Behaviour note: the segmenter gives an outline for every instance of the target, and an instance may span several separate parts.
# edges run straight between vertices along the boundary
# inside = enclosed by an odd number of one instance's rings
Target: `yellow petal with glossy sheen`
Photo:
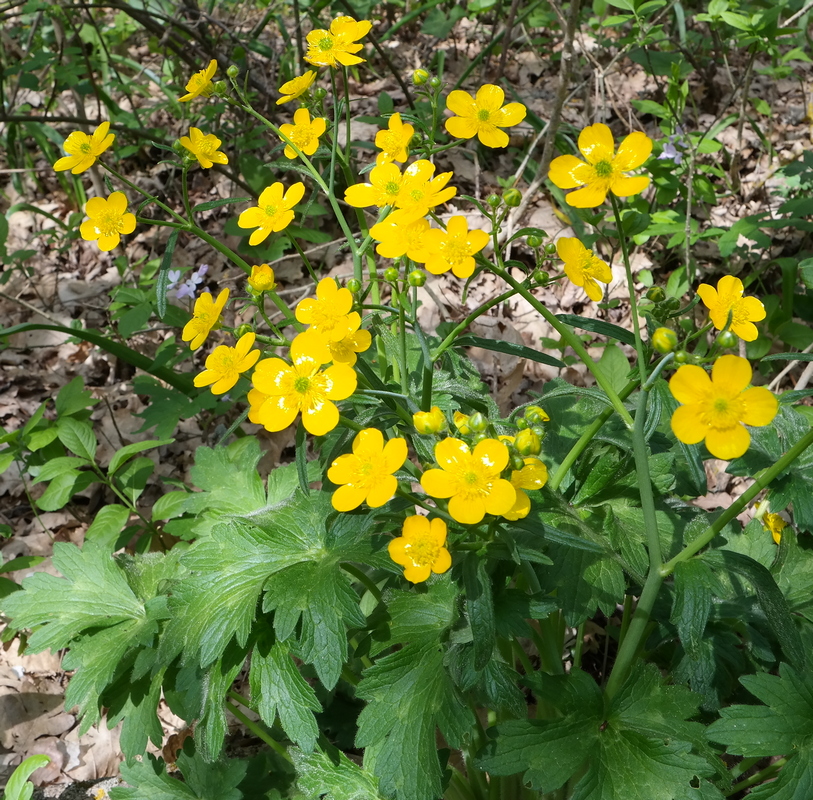
[[[752,369],[747,359],[732,355],[724,355],[717,359],[712,368],[711,378],[715,385],[724,388],[726,392],[739,393],[751,383]]]
[[[677,401],[683,404],[695,404],[704,401],[712,389],[711,381],[707,373],[700,367],[696,365],[681,365],[669,381],[670,391]]]
[[[115,192],[111,193],[108,199],[108,211],[111,211],[116,214],[124,214],[126,211],[128,203],[126,195],[122,192]]]
[[[335,404],[329,401],[326,401],[317,408],[303,409],[302,418],[303,425],[308,432],[316,436],[322,436],[334,429],[338,425],[339,419],[339,412]]]
[[[562,260],[566,262],[580,262],[584,257],[586,250],[585,246],[576,237],[560,237],[556,242],[557,253]]]
[[[611,130],[606,124],[598,123],[583,129],[579,136],[578,143],[578,148],[590,164],[595,164],[603,160],[612,161],[614,154],[614,142]]]
[[[359,432],[354,439],[352,446],[353,453],[362,458],[365,454],[376,454],[382,451],[384,444],[384,440],[382,432],[375,428],[367,428]]]
[[[700,424],[700,419],[701,407],[696,405],[684,405],[676,409],[671,418],[671,427],[674,434],[678,440],[686,444],[696,444],[703,441],[707,433],[708,428]]]
[[[430,522],[428,535],[431,537],[432,541],[439,545],[444,545],[446,541],[447,533],[448,532],[446,523],[443,519],[437,518],[433,518]]]
[[[652,140],[642,132],[634,132],[625,137],[620,146],[614,161],[614,166],[622,171],[627,171],[641,167],[651,154],[653,145]]]
[[[717,458],[728,461],[742,456],[747,450],[750,444],[750,434],[744,426],[737,425],[732,428],[724,430],[710,429],[706,437],[705,444],[709,452]]]
[[[507,465],[510,458],[508,448],[501,441],[494,439],[485,439],[477,444],[473,452],[474,458],[486,468],[495,472],[501,472]]]
[[[448,473],[440,469],[431,469],[423,473],[420,483],[425,492],[432,497],[443,499],[451,497],[458,489],[458,483],[456,479]]]
[[[427,517],[419,515],[414,515],[404,519],[403,530],[403,535],[410,541],[414,541],[416,538],[430,535],[430,522]]]
[[[582,275],[583,282],[581,285],[585,292],[592,301],[596,302],[600,302],[604,295],[603,288],[591,277],[587,275]],[[572,282],[577,285],[579,284],[571,278]]]
[[[448,510],[453,519],[462,524],[476,524],[482,521],[485,514],[485,505],[479,497],[472,498],[468,497],[465,498],[460,495],[455,495],[450,499]]]
[[[475,116],[477,111],[475,100],[469,93],[462,90],[455,90],[450,93],[446,100],[446,108],[455,114],[461,116]]]
[[[355,371],[350,367],[345,364],[340,363],[333,365],[325,370],[324,374],[332,384],[326,393],[329,398],[333,400],[343,400],[349,397],[355,392],[357,385],[357,377]]]
[[[478,108],[488,110],[493,113],[499,110],[503,103],[505,96],[504,92],[499,86],[491,84],[484,84],[477,92],[475,98],[475,102]]]
[[[284,195],[284,205],[290,209],[300,202],[304,196],[305,190],[304,183],[298,182],[291,185]]]
[[[90,219],[89,219],[80,224],[80,234],[83,239],[87,241],[94,241],[98,239],[99,235],[96,230],[94,222]]]
[[[755,325],[748,321],[731,324],[730,330],[737,336],[747,342],[753,341],[758,338],[759,332]]]
[[[244,211],[239,215],[238,222],[238,226],[245,229],[250,228],[255,228],[262,225],[267,218],[265,212],[261,209],[257,207],[253,207]]]
[[[451,117],[446,120],[444,124],[446,129],[449,134],[457,138],[470,139],[477,135],[478,127],[476,120],[470,117],[461,117]]]
[[[488,513],[496,515],[501,515],[509,511],[513,506],[516,500],[517,491],[513,485],[508,481],[504,479],[499,479],[492,484],[490,493],[485,499],[485,506]]]
[[[501,127],[507,127],[516,125],[523,121],[527,113],[526,107],[522,103],[514,102],[506,105],[500,110],[492,121],[497,125]]]
[[[265,429],[271,432],[279,431],[288,427],[294,422],[299,410],[298,405],[288,402],[287,398],[279,397],[272,397],[263,404],[255,416],[258,423],[263,425]]]
[[[596,256],[592,256],[588,265],[588,269],[593,278],[604,283],[610,283],[612,280],[612,271],[608,264]]]
[[[276,205],[280,204],[283,198],[283,186],[281,182],[275,182],[263,190],[259,196],[257,206],[264,207],[268,205]]]
[[[511,521],[525,518],[528,514],[531,507],[531,503],[527,494],[521,490],[517,490],[515,503],[509,511],[505,512],[502,516]]]
[[[434,451],[435,459],[440,467],[444,469],[452,469],[456,467],[461,459],[467,457],[470,451],[467,444],[462,440],[452,437],[448,437],[437,443]]]
[[[347,485],[342,485],[333,494],[331,498],[331,502],[333,506],[337,511],[344,512],[350,511],[361,505],[365,499],[365,490],[355,486]]]
[[[745,424],[752,426],[764,426],[770,424],[778,412],[778,400],[769,390],[763,387],[753,387],[745,391],[739,396],[744,405],[742,420]]]
[[[392,473],[399,469],[405,463],[408,453],[407,442],[402,438],[395,438],[388,441],[383,449],[384,464],[387,471]]]
[[[388,544],[388,553],[393,562],[402,566],[406,566],[412,562],[407,553],[407,549],[408,541],[402,536],[392,540]]]
[[[718,294],[715,288],[708,284],[700,284],[697,288],[696,292],[700,297],[705,306],[710,309],[716,306],[718,302]]]
[[[335,484],[339,485],[352,483],[357,468],[359,464],[358,457],[353,454],[342,454],[333,461],[327,472],[328,479]]]
[[[473,254],[479,252],[488,244],[490,237],[488,233],[480,229],[476,229],[469,232],[468,237],[468,241],[470,248],[470,252]]]
[[[449,263],[441,257],[437,255],[432,255],[427,260],[424,265],[427,271],[435,275],[443,274],[449,271],[450,267]]]
[[[593,208],[599,206],[605,201],[608,188],[606,181],[597,181],[566,195],[566,202],[571,206],[577,208]]]
[[[136,227],[136,218],[134,214],[130,213],[125,213],[122,217],[120,225],[120,234],[128,234],[133,232]]]
[[[460,279],[467,279],[473,274],[476,264],[475,260],[471,257],[467,257],[460,262],[455,264],[452,268],[453,274]]]
[[[384,477],[370,489],[366,499],[368,505],[372,508],[379,508],[389,501],[395,494],[398,485],[395,476],[389,475]]]
[[[114,233],[109,235],[103,235],[98,238],[97,243],[101,251],[106,252],[113,250],[120,242],[120,237],[118,233]]]
[[[414,566],[411,561],[405,566],[404,577],[412,583],[418,583],[426,581],[432,572],[430,566]]]
[[[766,311],[762,302],[757,297],[744,297],[741,301],[741,306],[745,311],[749,320],[752,321],[760,321],[766,317]]]
[[[349,187],[345,190],[345,200],[351,207],[360,208],[376,205],[378,200],[379,190],[368,184],[356,184]]]
[[[431,566],[432,571],[437,574],[445,573],[451,567],[452,563],[451,555],[446,548],[442,548]]]
[[[510,140],[508,134],[503,131],[499,128],[492,124],[481,123],[478,127],[478,139],[484,145],[491,148],[502,148],[508,145]]]
[[[583,161],[572,155],[563,155],[553,159],[550,165],[548,177],[557,187],[565,189],[575,188],[588,182],[593,174],[592,168]]]
[[[85,206],[85,213],[90,217],[95,217],[105,213],[107,209],[107,203],[104,198],[98,197],[92,197],[87,202]]]
[[[626,197],[635,195],[641,193],[649,186],[650,180],[649,176],[619,176],[614,179],[611,185],[611,191],[618,197]]]

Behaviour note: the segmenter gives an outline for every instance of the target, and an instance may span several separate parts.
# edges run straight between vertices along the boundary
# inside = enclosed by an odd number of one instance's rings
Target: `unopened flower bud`
[[[350,278],[346,283],[346,287],[352,294],[356,294],[361,291],[362,285],[360,280],[354,278]]]
[[[459,411],[455,411],[453,417],[454,424],[458,431],[462,435],[467,435],[472,432],[469,423],[469,416]]]
[[[665,292],[662,287],[658,286],[653,286],[648,289],[646,293],[646,298],[654,302],[661,302],[666,299]]]
[[[534,405],[526,407],[524,414],[525,419],[532,425],[536,425],[542,422],[550,422],[550,417],[540,406]]]
[[[526,240],[529,247],[534,248],[538,248],[542,245],[542,241],[543,241],[541,237],[536,235],[529,235]]]
[[[663,304],[665,308],[669,311],[677,311],[680,307],[680,299],[673,297],[666,299]]]
[[[739,340],[736,334],[729,330],[727,331],[723,331],[717,336],[716,341],[719,346],[726,349],[732,348],[736,346]]]
[[[409,273],[408,278],[407,278],[409,286],[414,287],[422,287],[426,282],[427,277],[425,272],[420,269],[415,269]]]
[[[488,420],[481,412],[476,412],[470,416],[468,422],[469,428],[476,433],[484,432],[488,426]]]
[[[228,86],[226,82],[222,80],[213,83],[214,92],[219,95],[225,95],[228,89]]]
[[[439,77],[435,76],[429,80],[429,84],[433,89],[437,89],[441,87],[442,83]]]
[[[498,195],[496,193],[492,193],[486,198],[486,202],[490,207],[495,209],[499,207],[502,202],[502,198]]]
[[[532,429],[541,442],[544,441],[547,431],[540,425],[534,425]]]
[[[317,87],[312,90],[312,95],[317,102],[324,100],[327,94],[326,88],[322,87]]]
[[[429,79],[429,74],[426,70],[422,69],[418,69],[413,72],[412,79],[412,83],[416,86],[421,86],[427,83]]]
[[[519,471],[523,469],[524,465],[524,460],[522,456],[518,455],[512,455],[510,461],[512,470]]]
[[[557,248],[555,243],[548,243],[544,248],[546,255],[552,256],[557,253]]]
[[[383,275],[384,280],[390,282],[394,282],[398,280],[400,273],[398,269],[394,267],[390,267],[385,269]]]
[[[254,291],[259,293],[267,291],[271,291],[276,287],[273,269],[267,264],[258,265],[252,266],[251,273],[248,279],[248,284]]]
[[[521,417],[516,420],[516,424],[519,430],[523,430],[527,428],[528,426],[528,422],[523,418]]]
[[[683,350],[678,350],[675,354],[675,362],[679,364],[689,363],[691,356],[687,351]]]
[[[440,433],[446,429],[447,423],[445,416],[439,407],[433,406],[430,411],[426,412],[423,411],[413,414],[413,423],[418,433],[425,434],[436,434]]]
[[[236,79],[239,73],[239,68],[236,64],[231,64],[227,69],[227,76],[232,79]]]
[[[541,441],[539,437],[532,428],[526,428],[517,434],[514,444],[518,453],[522,456],[538,455],[541,451]]]
[[[238,339],[246,334],[255,332],[252,325],[245,323],[238,327],[235,331],[235,337]]]
[[[659,327],[653,332],[651,340],[652,345],[655,350],[660,353],[665,354],[672,352],[677,347],[678,341],[677,335],[672,329],[665,327]]]
[[[539,269],[535,269],[532,274],[532,278],[535,282],[540,283],[546,282],[549,278],[549,272]]]
[[[515,188],[511,188],[504,191],[503,196],[503,200],[508,207],[515,208],[521,204],[522,198],[521,192]]]

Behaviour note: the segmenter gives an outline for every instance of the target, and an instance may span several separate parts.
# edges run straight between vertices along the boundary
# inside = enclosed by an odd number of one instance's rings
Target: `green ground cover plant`
[[[782,24],[803,5],[597,1],[590,9],[571,3],[562,36],[571,58],[575,24],[608,38],[657,82],[658,98],[633,101],[658,123],[660,140],[634,129],[618,136],[602,121],[574,130],[560,121],[564,95],[546,126],[498,82],[447,82],[440,57],[403,77],[404,107],[382,98],[374,141],[353,140],[350,84],[389,64],[380,45],[407,19],[439,38],[453,29],[458,6],[434,2],[415,8],[295,6],[286,10],[310,32],[289,39],[279,90],[272,99],[259,92],[241,48],[151,76],[165,109],[184,121],[185,133],[173,142],[134,111],[110,111],[113,118],[60,135],[44,122],[11,122],[5,131],[10,163],[26,163],[26,137],[42,148],[77,211],[50,232],[58,248],[92,242],[130,276],[111,299],[109,330],[29,323],[0,330],[1,337],[36,328],[65,332],[140,370],[133,390],[150,398],[143,425],[155,438],[124,446],[104,465],[90,416],[97,400],[77,377],[19,428],[0,435],[0,469],[17,465],[32,485],[47,484],[34,502],[39,511],[59,510],[95,483],[107,497],[79,545],[55,543],[52,574],[34,573],[19,584],[0,575],[4,641],[16,638],[31,652],[65,650],[66,706],[79,708],[81,728],[122,723],[123,787],[110,791],[114,800],[188,798],[703,800],[744,797],[809,800],[813,785],[813,689],[809,666],[813,641],[813,429],[808,390],[773,392],[761,384],[788,360],[811,361],[810,159],[788,163],[781,202],[726,229],[703,224],[696,210],[720,201],[736,172],[711,159],[727,126],[754,126],[765,111],[747,89],[758,61],[777,78],[805,59],[802,30]],[[484,198],[463,193],[445,160],[454,152],[513,149],[511,133],[524,120],[547,136],[545,152],[527,169],[538,174],[576,235],[554,238],[541,228],[508,225],[525,198],[511,180]],[[59,75],[69,87],[96,76],[98,97],[121,69],[123,91],[141,91],[114,43],[155,19],[127,5],[78,29],[81,54],[47,48],[47,39],[82,18],[35,2],[20,13],[47,18],[39,65],[56,70],[85,54],[87,71]],[[580,363],[590,378],[588,387],[552,378],[537,395],[503,413],[468,353],[473,346],[562,369]],[[735,47],[746,53],[738,118],[689,131],[690,76]],[[147,506],[143,495],[180,421],[198,415],[219,420],[209,443],[196,448],[190,477]],[[461,295],[487,274],[500,288],[458,321],[425,331],[419,316],[427,275],[453,275]],[[471,324],[516,297],[549,323],[559,352],[474,335]],[[623,267],[630,324],[550,310],[544,291],[568,282],[584,291],[584,303],[611,310],[612,264]],[[205,271],[176,272],[172,257],[178,243],[196,236],[230,263],[229,285],[200,291]],[[330,224],[341,232],[353,277],[333,278],[302,247]],[[708,512],[695,502],[709,491],[704,463],[716,457],[748,485],[727,507]],[[561,13],[558,5],[478,2],[465,12],[506,21],[502,32]],[[152,192],[127,169],[147,146],[179,176],[177,194]],[[260,444],[246,421],[273,433],[295,426],[295,455],[262,477]],[[289,304],[269,262],[295,252],[311,280],[308,297]],[[169,763],[147,752],[165,744],[157,709],[162,701],[193,730]],[[127,237],[144,228],[167,229],[164,253],[152,263],[128,264]],[[218,169],[231,170],[241,194],[195,203],[189,186]],[[584,663],[588,626],[599,614],[611,619],[603,667]],[[633,278],[632,249],[657,240],[664,270],[647,272],[643,291]],[[226,745],[229,714],[263,744],[252,758],[234,757]],[[150,357],[129,340],[152,321],[175,330]],[[789,227],[803,234],[796,250],[767,261],[772,232]],[[693,248],[714,242],[725,268],[704,275]],[[23,764],[7,797],[25,797],[37,761]],[[205,214],[228,213],[227,232],[244,237],[234,250]],[[19,250],[3,258],[15,270],[33,270],[30,254]],[[443,210],[453,197],[485,219]],[[4,77],[26,87],[25,71],[7,65]],[[24,556],[0,566],[8,573],[36,563]],[[204,34],[168,28],[181,44]],[[202,370],[190,368],[194,352],[207,352]]]

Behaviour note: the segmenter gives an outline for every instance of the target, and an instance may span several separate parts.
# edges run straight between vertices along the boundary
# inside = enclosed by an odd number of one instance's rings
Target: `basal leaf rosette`
[[[750,434],[745,426],[764,426],[770,424],[778,412],[778,401],[770,391],[762,387],[747,388],[752,379],[752,368],[746,359],[732,355],[724,355],[715,361],[710,375],[697,365],[682,365],[668,383],[674,398],[682,404],[674,413],[671,420],[672,431],[682,443],[695,444],[705,441],[706,448],[714,456],[723,460],[731,460],[743,456],[750,444]]]
[[[758,336],[758,330],[753,323],[765,319],[766,311],[761,301],[755,297],[743,297],[744,287],[741,280],[733,276],[724,276],[718,281],[716,289],[708,284],[702,284],[698,287],[697,292],[704,304],[708,308],[711,321],[716,329],[723,330],[728,323],[729,313],[731,317],[730,331],[745,341],[754,341]]]
[[[447,571],[451,566],[451,555],[445,546],[447,535],[447,527],[445,522],[438,518],[430,520],[426,517],[417,515],[405,518],[401,537],[391,540],[388,546],[389,555],[396,564],[404,567],[404,577],[413,583],[425,582],[432,573],[441,574]]]
[[[344,512],[355,509],[365,501],[370,508],[380,508],[393,497],[397,488],[397,481],[393,474],[405,463],[408,454],[406,441],[402,438],[393,438],[385,443],[382,432],[374,428],[367,428],[359,432],[354,439],[351,454],[344,454],[335,459],[328,470],[327,477],[340,487],[333,493],[331,500],[334,509]]]
[[[641,167],[650,156],[653,142],[642,132],[633,132],[624,139],[616,153],[612,134],[608,126],[598,123],[584,128],[578,137],[578,148],[584,157],[585,162],[572,155],[559,156],[551,162],[548,177],[558,187],[564,189],[582,187],[566,196],[567,204],[577,208],[591,208],[603,204],[609,191],[619,197],[631,196],[646,190],[651,179],[646,176],[629,176],[624,173]]]
[[[449,499],[449,514],[457,521],[463,524],[478,524],[486,514],[502,515],[509,511],[516,501],[516,491],[509,481],[502,478],[501,473],[509,463],[509,451],[505,444],[495,439],[486,439],[478,443],[472,452],[466,442],[455,438],[446,438],[435,446],[435,459],[440,468],[427,470],[421,478],[421,486],[432,498]]]

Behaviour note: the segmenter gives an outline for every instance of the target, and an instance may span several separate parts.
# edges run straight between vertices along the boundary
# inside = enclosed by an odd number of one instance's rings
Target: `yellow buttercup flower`
[[[341,339],[333,342],[316,328],[311,328],[297,335],[294,340],[297,347],[306,348],[309,354],[316,360],[323,364],[330,362],[347,364],[352,367],[356,362],[358,353],[365,352],[371,345],[372,337],[369,331],[360,329],[361,318],[358,313],[353,312],[347,316],[348,333]]]
[[[298,98],[308,90],[313,83],[317,75],[316,70],[309,70],[303,75],[295,78],[285,83],[280,87],[279,91],[282,96],[276,102],[277,105],[283,104]]]
[[[457,521],[464,524],[478,524],[486,514],[503,515],[513,507],[516,499],[516,491],[510,482],[499,477],[509,461],[509,451],[505,444],[495,439],[486,439],[478,443],[472,452],[464,441],[454,438],[447,438],[435,445],[435,458],[440,468],[427,470],[421,478],[421,485],[430,497],[449,499],[449,514]]]
[[[440,433],[446,429],[447,425],[446,417],[438,406],[434,406],[428,411],[421,411],[413,414],[413,423],[419,434],[436,434]]]
[[[85,241],[97,241],[100,250],[106,252],[115,248],[120,242],[121,235],[132,233],[136,226],[136,219],[135,215],[127,211],[128,202],[125,194],[117,191],[110,194],[108,198],[94,197],[89,199],[85,206],[85,212],[89,218],[80,225],[80,234]]]
[[[181,337],[183,341],[189,341],[191,350],[197,350],[206,339],[210,331],[219,327],[223,310],[229,298],[230,291],[227,287],[221,291],[215,301],[210,292],[204,292],[196,299],[192,319],[184,326]]]
[[[345,191],[345,201],[350,205],[357,208],[376,206],[380,208],[388,205],[394,207],[404,182],[404,176],[396,165],[392,163],[387,163],[373,168],[369,174],[370,183],[360,183],[349,186]],[[431,167],[431,171],[422,165],[419,169],[427,172],[427,180],[434,168],[429,162],[423,162]],[[418,165],[422,162],[414,162]]]
[[[288,226],[294,217],[293,209],[300,201],[304,195],[305,189],[304,183],[298,182],[291,185],[283,195],[283,184],[277,181],[262,191],[258,199],[258,205],[242,212],[237,220],[240,228],[259,228],[250,235],[249,244],[253,246],[262,242],[273,232],[279,232]]]
[[[254,291],[259,292],[272,291],[276,286],[274,272],[272,268],[267,264],[252,266],[250,275],[247,280],[249,285]]]
[[[574,285],[582,287],[590,299],[599,302],[603,296],[603,290],[597,282],[608,283],[612,280],[612,272],[607,263],[595,256],[592,250],[588,250],[576,237],[560,237],[556,243],[557,253],[564,262],[564,272]]]
[[[726,275],[718,281],[716,289],[709,284],[701,284],[696,291],[708,309],[710,318],[715,328],[722,331],[728,322],[729,311],[732,317],[730,328],[733,333],[746,341],[754,341],[758,336],[758,330],[753,322],[763,320],[766,316],[764,305],[755,297],[743,297],[744,287],[742,281],[738,278]]]
[[[447,535],[447,524],[441,519],[435,518],[430,521],[427,517],[417,515],[405,518],[401,537],[391,540],[388,546],[388,553],[393,561],[404,568],[404,577],[413,583],[419,583],[427,580],[432,572],[439,574],[446,572],[451,566],[451,555],[445,546]]]
[[[304,57],[306,61],[317,66],[327,66],[335,68],[340,65],[349,66],[361,63],[366,60],[354,54],[362,50],[362,45],[356,42],[367,34],[372,27],[372,23],[368,21],[357,21],[348,16],[340,16],[332,21],[329,31],[321,29],[312,30],[307,36],[308,50]]]
[[[190,127],[190,137],[180,137],[180,144],[193,154],[203,168],[211,168],[214,163],[228,164],[228,157],[218,149],[223,141],[213,134],[203,134],[201,130],[195,127]]]
[[[355,365],[357,358],[357,354],[364,352],[371,346],[372,337],[369,331],[363,329],[359,329],[354,332],[349,334],[341,340],[337,342],[329,342],[328,347],[333,363],[345,363],[351,366]]]
[[[314,154],[318,148],[319,138],[326,131],[326,120],[322,118],[316,118],[311,121],[310,114],[306,108],[300,108],[294,114],[294,123],[280,125],[280,131],[298,147],[304,154],[309,156]],[[291,160],[297,157],[297,153],[290,144],[286,144],[284,155]]]
[[[567,204],[579,208],[591,208],[603,204],[609,191],[620,198],[637,194],[645,190],[651,180],[646,176],[629,176],[624,173],[642,166],[651,154],[652,142],[643,132],[632,132],[622,142],[616,154],[614,150],[614,141],[609,127],[599,122],[582,130],[578,140],[578,146],[587,163],[572,155],[559,156],[551,161],[548,176],[557,187],[564,189],[580,188],[566,196]]]
[[[787,523],[779,514],[769,512],[764,515],[762,521],[763,525],[766,530],[770,531],[774,542],[778,545],[781,544],[782,532],[787,525]]]
[[[327,472],[328,479],[340,487],[332,494],[331,502],[334,508],[342,512],[353,510],[365,502],[372,508],[381,507],[394,496],[398,484],[393,474],[405,463],[408,453],[406,441],[402,438],[394,438],[384,443],[382,432],[374,428],[368,428],[359,432],[354,439],[351,454],[344,454],[335,459]]]
[[[509,144],[509,136],[500,129],[518,124],[526,117],[526,108],[522,103],[513,102],[503,106],[504,91],[496,85],[486,84],[479,89],[474,97],[462,90],[452,91],[447,98],[446,107],[456,115],[447,119],[445,123],[446,130],[456,138],[470,139],[476,136],[483,145],[493,148],[502,148]]]
[[[425,216],[433,209],[455,196],[457,188],[445,186],[453,175],[451,171],[432,177],[435,167],[430,161],[418,160],[404,170],[404,182],[395,203],[396,209],[386,219],[393,224],[406,224]]]
[[[448,221],[446,231],[431,228],[425,235],[425,247],[430,254],[425,263],[426,269],[433,274],[440,275],[451,269],[454,275],[459,278],[469,278],[474,271],[475,263],[473,256],[484,248],[489,240],[489,235],[485,231],[477,229],[469,231],[466,218],[462,216],[454,216]]]
[[[453,422],[458,431],[462,435],[468,435],[472,433],[471,429],[468,424],[470,419],[469,415],[464,414],[458,410],[456,410],[453,415]]]
[[[315,330],[329,341],[338,342],[357,330],[360,325],[360,315],[356,312],[351,312],[353,301],[353,295],[347,288],[339,287],[335,279],[328,277],[320,281],[316,289],[316,298],[306,298],[297,305],[295,312],[297,320]]]
[[[380,130],[376,135],[375,144],[382,152],[377,155],[375,164],[379,165],[396,161],[402,163],[407,162],[410,143],[414,134],[414,127],[410,124],[402,122],[400,113],[393,113],[389,119],[387,129]]]
[[[546,465],[536,458],[530,457],[524,459],[525,466],[520,470],[512,470],[511,477],[511,484],[516,492],[516,499],[512,508],[501,516],[511,521],[525,518],[530,511],[531,503],[526,491],[539,490],[547,483],[548,473]]]
[[[250,407],[249,420],[272,432],[282,430],[292,424],[301,411],[303,425],[308,432],[317,436],[324,435],[335,428],[339,420],[339,411],[334,402],[346,399],[355,391],[357,383],[356,372],[345,364],[335,364],[322,371],[320,362],[308,353],[306,348],[291,346],[291,365],[279,358],[264,359],[258,362],[252,377],[254,387],[247,396]]]
[[[80,174],[92,166],[96,161],[113,143],[116,135],[108,133],[110,125],[109,121],[103,121],[90,136],[80,131],[75,131],[68,136],[63,144],[63,148],[68,155],[61,158],[52,166],[56,172],[70,170],[73,174]]]
[[[235,347],[220,345],[206,358],[205,365],[206,369],[195,377],[193,382],[196,387],[211,386],[212,393],[216,395],[223,394],[229,391],[237,382],[241,373],[245,372],[253,367],[261,355],[260,350],[251,350],[255,341],[255,333],[245,333],[238,341]]]
[[[750,434],[744,426],[766,426],[773,420],[778,410],[778,401],[770,391],[762,387],[746,388],[752,379],[752,370],[748,361],[738,356],[725,355],[715,360],[710,377],[701,367],[694,365],[682,365],[669,382],[671,393],[682,404],[674,413],[671,420],[672,431],[679,440],[687,444],[695,444],[705,440],[706,447],[713,456],[723,460],[738,458],[746,452],[750,443]]]
[[[384,257],[393,259],[405,255],[415,263],[425,263],[430,254],[427,248],[426,235],[430,228],[430,222],[424,218],[420,218],[412,222],[403,223],[393,222],[389,216],[386,219],[372,226],[369,231],[371,236],[379,243],[376,247],[376,252]]]
[[[214,87],[212,83],[212,79],[217,69],[217,61],[213,58],[206,68],[196,73],[190,78],[185,87],[188,93],[179,99],[180,102],[187,102],[201,95],[208,97],[214,92]]]

